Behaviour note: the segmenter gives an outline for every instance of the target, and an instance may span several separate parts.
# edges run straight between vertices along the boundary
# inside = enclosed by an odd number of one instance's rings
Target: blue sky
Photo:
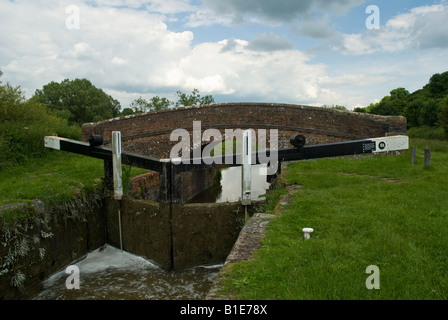
[[[267,102],[317,105],[330,104],[344,105],[350,109],[379,101],[393,89],[403,87],[412,92],[425,85],[432,74],[448,71],[448,2],[444,0],[423,1],[305,0],[225,0],[88,0],[45,0],[26,1],[0,1],[0,69],[4,73],[3,80],[22,87],[29,96],[48,82],[66,79],[86,78],[121,102],[124,109],[132,100],[139,97],[149,98],[156,95],[176,100],[175,91],[191,92],[196,87],[202,95],[212,94],[217,102]],[[371,14],[365,11],[371,4],[379,8],[379,29],[368,30],[365,22]]]

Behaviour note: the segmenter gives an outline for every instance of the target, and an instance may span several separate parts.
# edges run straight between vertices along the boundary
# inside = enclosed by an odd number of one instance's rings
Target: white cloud
[[[329,16],[327,15],[322,18],[318,20],[306,20],[301,22],[297,25],[291,27],[292,31],[300,35],[316,39],[330,39],[336,36],[337,32],[333,29],[328,26],[329,20]]]
[[[250,43],[248,47],[250,50],[259,51],[269,51],[288,50],[293,48],[295,46],[284,36],[279,36],[273,33],[268,34],[264,33],[262,34],[257,34],[253,40]]]
[[[119,66],[127,65],[128,63],[128,61],[124,59],[117,57],[113,57],[111,61],[111,64]]]
[[[448,18],[448,5],[442,4],[426,6],[413,8],[407,13],[397,15],[389,20],[377,30],[368,30],[359,34],[345,34],[341,35],[343,40],[340,49],[346,54],[358,55],[369,54],[376,52],[398,52],[406,50],[414,50],[434,48],[448,48],[448,29],[445,25]]]
[[[307,56],[296,50],[291,50],[292,46],[285,38],[270,34],[259,35],[250,43],[244,40],[235,39],[202,43],[192,46],[193,33],[189,31],[177,32],[170,31],[160,15],[150,14],[146,11],[126,8],[102,7],[98,0],[96,8],[78,2],[80,13],[80,30],[68,30],[65,26],[66,15],[64,5],[45,6],[23,3],[19,6],[10,2],[1,4],[2,16],[16,16],[9,20],[7,32],[0,35],[1,50],[8,52],[1,58],[1,69],[7,74],[14,74],[18,83],[31,89],[30,93],[51,81],[60,81],[66,78],[86,78],[92,81],[95,85],[111,92],[139,92],[146,93],[172,89],[188,91],[197,88],[203,93],[227,95],[232,94],[238,97],[251,96],[269,100],[308,101],[316,98],[321,90],[316,80],[325,73],[322,65],[309,65]],[[39,24],[26,20],[32,14],[39,14]],[[144,2],[126,1],[128,5],[138,7]],[[125,1],[114,1],[115,6],[123,5]],[[25,18],[17,18],[24,12]],[[271,50],[274,43],[277,50]],[[233,40],[233,47],[228,48]]]
[[[246,21],[254,15],[258,21],[263,23],[282,22],[291,22],[297,19],[312,15],[317,11],[324,11],[338,14],[339,13],[345,12],[349,9],[362,3],[364,0],[303,0],[299,1],[283,0],[271,1],[273,0],[229,0],[225,1],[219,0],[206,0],[205,5],[219,15],[232,15],[235,21]]]
[[[145,9],[150,12],[154,12],[166,14],[170,14],[182,12],[189,12],[194,10],[195,6],[191,5],[189,0],[92,0],[88,2],[95,7],[107,7],[122,8],[141,9]]]
[[[145,1],[148,2],[146,9],[151,12],[158,12],[166,14],[173,14],[181,12],[191,12],[197,10],[197,7],[196,7],[190,3],[190,0],[153,0],[151,1]]]
[[[80,3],[76,4],[80,10],[80,30],[68,30],[65,25],[66,15],[64,3],[53,3],[49,6],[36,2],[19,3],[5,2],[0,3],[0,19],[6,23],[0,36],[1,49],[0,67],[5,74],[15,74],[18,83],[33,90],[51,81],[59,81],[65,78],[81,77],[90,79],[97,85],[114,89],[123,88],[146,90],[152,86],[157,86],[158,75],[162,74],[171,64],[176,63],[189,51],[193,35],[190,31],[176,32],[168,30],[160,15],[150,14],[146,11],[123,8],[93,7]],[[40,77],[42,68],[46,69],[45,77]],[[121,4],[116,0],[115,5]]]
[[[188,27],[193,28],[201,26],[209,26],[217,24],[221,25],[228,26],[232,24],[234,20],[231,15],[220,15],[216,14],[213,10],[205,8],[198,8],[186,18],[185,26]]]
[[[308,57],[299,51],[295,50],[261,51],[254,51],[250,49],[250,43],[244,40],[231,39],[213,43],[205,43],[198,45],[192,50],[190,55],[184,58],[179,66],[185,75],[189,75],[188,82],[199,85],[201,80],[204,80],[202,89],[207,91],[207,87],[214,83],[214,92],[222,94],[232,94],[236,97],[254,96],[273,101],[308,101],[315,98],[321,92],[316,80],[325,73],[325,67],[321,65],[314,65],[308,64]],[[229,42],[233,43],[230,47]]]
[[[369,104],[373,99],[383,97],[371,92],[384,87],[383,96],[405,76],[425,73],[434,69],[434,57],[419,57],[421,65],[417,71],[408,60],[396,64],[391,59],[383,66],[370,66],[350,63],[336,71],[337,65],[333,62],[320,63],[312,62],[307,54],[295,49],[289,39],[271,32],[259,31],[251,40],[239,35],[215,37],[222,41],[194,42],[195,30],[172,31],[166,19],[176,19],[175,12],[187,13],[187,22],[191,27],[215,23],[231,25],[238,10],[230,11],[227,16],[205,7],[193,11],[193,3],[187,0],[157,1],[117,0],[111,1],[51,0],[20,1],[0,1],[0,18],[2,29],[0,36],[0,68],[4,73],[4,78],[26,89],[29,95],[49,82],[78,78],[86,78],[121,102],[123,108],[128,106],[131,100],[140,97],[148,98],[157,95],[175,99],[173,95],[177,90],[188,92],[196,87],[203,94],[225,97],[233,101],[260,101],[315,104],[339,104],[351,107],[360,104]],[[439,39],[447,32],[438,27],[447,12],[444,6],[429,6],[418,8],[389,20],[379,31],[354,34],[331,33],[326,26],[327,20],[317,18],[321,25],[303,24],[299,32],[328,41],[348,55],[367,56],[372,53],[401,52],[410,48],[428,48],[447,44]],[[67,18],[65,10],[68,5],[77,5],[80,10],[80,30],[68,30],[65,23]],[[246,19],[261,19],[262,15],[240,7]],[[339,10],[345,10],[359,1],[339,2]],[[322,0],[315,7],[307,1],[311,8],[319,8],[326,2]],[[264,11],[270,5],[262,0],[261,5]],[[244,5],[231,0],[230,5]],[[337,40],[329,40],[333,34]],[[283,13],[278,9],[278,18]],[[440,60],[447,59],[445,54]]]

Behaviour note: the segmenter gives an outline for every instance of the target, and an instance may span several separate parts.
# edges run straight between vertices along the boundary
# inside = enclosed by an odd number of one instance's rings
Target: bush
[[[414,138],[432,140],[445,140],[447,139],[447,135],[442,127],[435,127],[423,126],[421,127],[414,127],[408,130],[407,129],[407,134],[410,138]]]
[[[54,112],[57,116],[67,119],[69,124],[76,124],[81,125],[87,122],[96,122],[102,120],[109,119],[118,116],[121,107],[119,102],[108,95],[101,89],[96,88],[88,79],[77,79],[73,80],[65,79],[61,83],[51,82],[44,86],[42,90],[37,90],[34,97],[38,102],[43,103]]]
[[[0,87],[0,146],[2,150],[0,154],[0,170],[3,168],[21,164],[30,158],[43,156],[48,152],[44,145],[44,136],[49,135],[60,135],[68,138],[77,139],[81,139],[81,129],[77,126],[68,126],[67,121],[52,114],[48,108],[34,99],[26,100],[19,86],[14,88],[8,84]]]

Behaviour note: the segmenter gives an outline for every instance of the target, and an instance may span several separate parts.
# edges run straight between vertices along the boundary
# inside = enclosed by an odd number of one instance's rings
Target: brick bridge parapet
[[[123,150],[158,158],[169,158],[171,148],[179,141],[170,141],[170,136],[173,130],[180,128],[185,129],[191,133],[193,129],[193,121],[201,121],[201,130],[214,129],[220,130],[224,134],[224,129],[252,129],[256,131],[260,129],[278,129],[278,148],[291,147],[288,140],[292,134],[302,134],[306,136],[307,144],[316,144],[329,143],[402,134],[406,133],[406,118],[399,116],[383,116],[343,111],[325,108],[300,105],[267,103],[224,103],[217,104],[175,108],[161,111],[155,111],[106,120],[95,123],[87,123],[82,126],[82,140],[87,141],[90,135],[102,135],[106,145],[110,144],[112,131],[121,131]]]

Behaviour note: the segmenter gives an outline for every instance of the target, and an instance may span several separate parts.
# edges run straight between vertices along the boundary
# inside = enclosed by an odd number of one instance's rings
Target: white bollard
[[[302,230],[304,234],[304,239],[306,240],[310,239],[312,231],[313,233],[314,231],[314,229],[310,228],[303,228]]]

